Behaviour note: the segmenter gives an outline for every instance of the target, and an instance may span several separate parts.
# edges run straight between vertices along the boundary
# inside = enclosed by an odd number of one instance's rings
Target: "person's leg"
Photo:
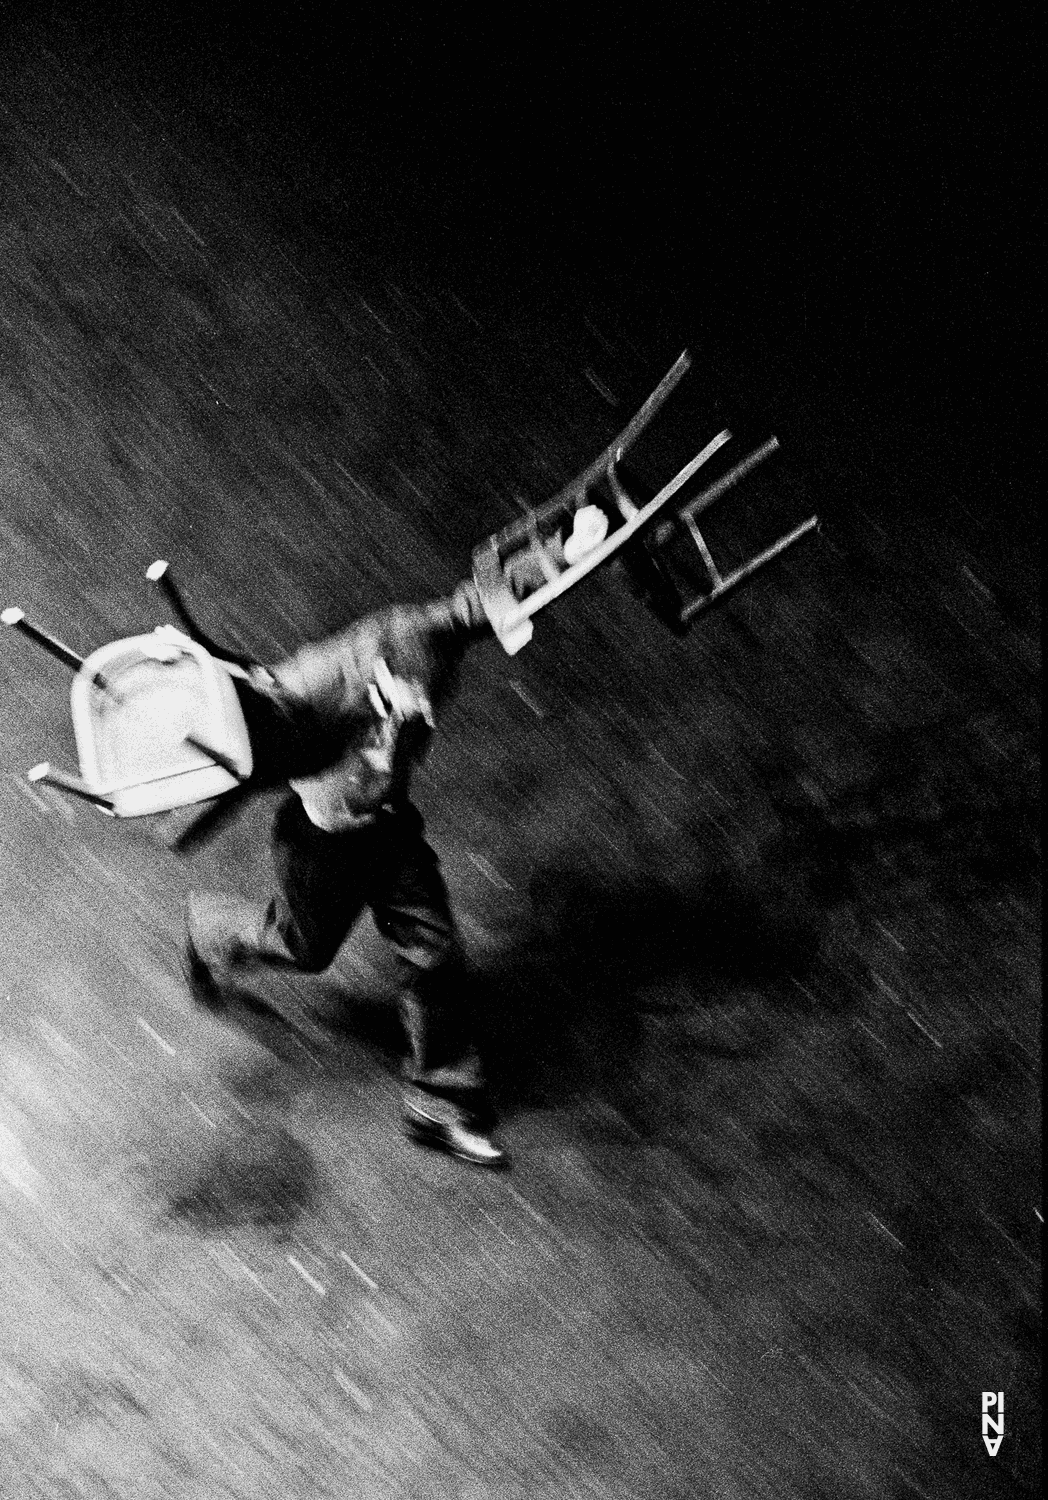
[[[400,985],[399,1004],[410,1052],[405,1064],[404,1116],[416,1135],[485,1165],[502,1165],[503,1153],[488,1139],[492,1116],[467,1001],[463,957],[437,856],[425,840],[422,820],[415,807],[407,806],[383,821],[385,839],[380,878],[368,897],[378,929],[393,947]]]
[[[291,795],[279,806],[270,839],[275,881],[273,897],[264,904],[221,895],[199,894],[190,897],[187,966],[194,991],[203,1000],[218,1003],[222,986],[264,968],[286,968],[315,973],[329,966],[365,903],[363,873],[370,862],[369,831],[343,835],[322,833],[309,822],[298,798]]]

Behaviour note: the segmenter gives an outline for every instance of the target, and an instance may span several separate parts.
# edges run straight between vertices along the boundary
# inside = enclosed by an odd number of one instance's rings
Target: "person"
[[[463,956],[437,856],[426,840],[422,817],[409,798],[412,773],[426,753],[437,717],[457,686],[462,657],[470,644],[491,634],[473,583],[463,583],[449,597],[422,605],[386,607],[270,668],[255,668],[238,688],[256,764],[251,781],[260,787],[287,782],[289,790],[277,809],[270,839],[275,885],[269,902],[258,904],[204,892],[190,897],[184,967],[194,998],[216,1009],[264,969],[319,973],[332,962],[366,906],[393,950],[407,1048],[402,1113],[409,1136],[481,1166],[502,1167],[507,1159],[493,1138],[493,1116],[465,998]]]

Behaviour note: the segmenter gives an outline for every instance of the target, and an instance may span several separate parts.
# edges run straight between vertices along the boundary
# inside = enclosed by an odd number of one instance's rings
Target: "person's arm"
[[[320,773],[340,759],[352,734],[365,731],[374,719],[370,704],[363,700],[357,708],[321,695],[311,698],[292,690],[272,674],[253,674],[250,680],[233,679],[245,721],[254,762],[251,780],[258,790]]]
[[[365,735],[375,722],[376,709],[370,695],[377,661],[386,662],[394,675],[417,683],[435,709],[454,680],[459,661],[469,645],[492,634],[474,585],[465,580],[447,597],[420,606],[393,606],[363,619],[336,635],[305,646],[270,670],[254,673],[249,681],[236,683],[257,768],[252,778],[261,787],[317,775],[339,761],[356,735]]]

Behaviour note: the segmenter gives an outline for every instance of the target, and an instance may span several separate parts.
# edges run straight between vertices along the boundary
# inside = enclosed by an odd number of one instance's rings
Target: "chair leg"
[[[79,671],[83,663],[83,658],[57,638],[28,620],[21,609],[12,607],[4,610],[0,616],[3,624],[16,629],[41,646],[50,654],[74,671]]]
[[[245,654],[228,650],[219,644],[202,629],[193,617],[172,578],[168,562],[158,558],[146,570],[146,578],[156,585],[181,624],[186,634],[215,658],[247,670],[256,664],[253,658]]]
[[[31,768],[27,774],[27,779],[34,784],[41,782],[55,787],[89,802],[110,813],[114,812],[114,805],[111,799],[95,791],[79,778],[53,767],[46,761]]]

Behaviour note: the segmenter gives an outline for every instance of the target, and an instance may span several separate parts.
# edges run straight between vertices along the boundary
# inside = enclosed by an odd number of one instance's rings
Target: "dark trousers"
[[[225,898],[195,897],[190,909],[190,936],[199,955],[221,982],[267,967],[318,973],[330,965],[364,909],[371,909],[378,930],[392,946],[398,973],[400,1010],[410,1049],[404,1072],[411,1083],[436,1094],[480,1093],[483,1074],[465,1007],[461,951],[437,857],[425,839],[422,815],[409,803],[379,813],[374,823],[351,831],[327,833],[311,824],[297,796],[290,794],[278,808],[270,841],[276,886],[272,898],[264,908]]]

